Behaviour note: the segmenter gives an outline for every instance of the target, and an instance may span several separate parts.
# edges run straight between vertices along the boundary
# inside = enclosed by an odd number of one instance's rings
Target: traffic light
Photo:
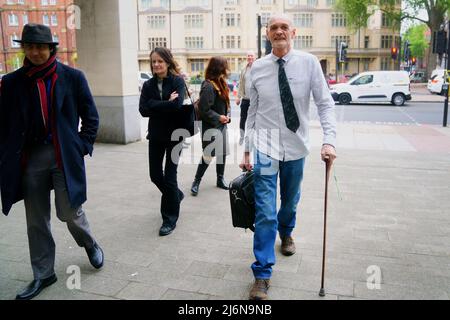
[[[392,47],[391,50],[391,56],[393,60],[397,60],[398,54],[398,48],[394,47]]]
[[[411,52],[410,48],[410,44],[408,40],[405,42],[404,51],[404,61],[407,62],[410,60]]]
[[[415,57],[412,57],[411,60],[411,64],[414,65],[416,64],[417,60]]]
[[[347,52],[348,46],[346,42],[342,42],[340,43],[339,58],[339,62],[341,62],[342,63],[347,61]]]
[[[447,52],[447,32],[443,30],[436,32],[434,32],[433,37],[433,50],[432,52],[436,54],[442,54]]]

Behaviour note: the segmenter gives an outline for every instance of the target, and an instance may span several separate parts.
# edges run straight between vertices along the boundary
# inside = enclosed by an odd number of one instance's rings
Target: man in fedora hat
[[[55,245],[50,228],[50,191],[54,188],[57,217],[68,225],[68,229],[80,247],[84,247],[92,266],[98,269],[102,267],[104,258],[102,250],[92,236],[82,205],[86,200],[86,180],[84,156],[91,155],[98,130],[99,120],[95,104],[86,80],[81,72],[56,61],[57,43],[53,41],[51,30],[44,25],[28,24],[24,26],[21,40],[14,40],[20,44],[25,54],[23,67],[18,70],[3,77],[0,92],[0,179],[2,210],[6,216],[10,212],[12,205],[23,199],[25,206],[30,256],[34,279],[16,298],[20,300],[31,299],[57,280],[54,269],[55,255]]]

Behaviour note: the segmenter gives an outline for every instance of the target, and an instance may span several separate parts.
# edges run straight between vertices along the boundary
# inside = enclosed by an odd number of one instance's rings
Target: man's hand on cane
[[[328,144],[324,144],[322,147],[321,153],[322,161],[327,162],[329,162],[330,166],[332,165],[334,161],[337,157],[335,148],[334,147],[334,146]]]

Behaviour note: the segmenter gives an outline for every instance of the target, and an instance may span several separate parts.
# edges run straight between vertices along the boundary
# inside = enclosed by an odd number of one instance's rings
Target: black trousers
[[[246,99],[243,99],[241,103],[240,110],[241,108],[240,117],[240,136],[243,137],[245,132],[245,127],[248,114],[248,110],[250,105],[250,100]]]
[[[149,146],[149,158],[150,176],[151,180],[162,193],[160,209],[163,221],[163,225],[174,227],[178,221],[180,209],[180,203],[184,193],[178,188],[177,175],[177,170],[182,148],[181,143],[168,141],[150,141]],[[163,168],[164,157],[165,159],[164,170]]]

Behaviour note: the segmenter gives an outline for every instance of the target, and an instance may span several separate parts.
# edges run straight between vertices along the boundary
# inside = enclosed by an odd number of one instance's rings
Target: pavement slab
[[[96,144],[94,156],[86,159],[88,180],[88,200],[84,206],[93,233],[105,252],[105,266],[99,271],[90,266],[84,249],[78,247],[65,226],[53,213],[52,225],[57,255],[55,269],[59,282],[43,291],[38,299],[94,300],[99,299],[188,300],[246,300],[254,279],[250,267],[253,262],[253,232],[232,228],[228,193],[215,187],[215,167],[208,170],[201,184],[199,197],[191,197],[189,191],[201,153],[197,136],[185,151],[179,169],[179,184],[185,195],[177,228],[169,237],[158,237],[158,231],[161,224],[159,191],[150,183],[148,171],[148,146],[146,141],[125,145]],[[329,194],[326,282],[327,300],[450,299],[450,177],[450,128],[413,125],[408,126],[338,123],[338,157],[332,172]],[[307,159],[297,226],[293,234],[297,245],[297,254],[286,258],[279,253],[280,239],[276,241],[277,262],[275,266],[269,296],[275,300],[318,300],[322,264],[324,164],[320,161],[321,131],[318,122],[311,121],[311,154]],[[32,279],[29,257],[23,203],[17,203],[8,217],[0,216],[0,300],[14,299],[16,293]],[[238,164],[242,154],[242,147],[233,142],[225,174],[228,181],[241,174]],[[72,275],[69,269],[75,265],[80,271],[81,288],[70,290],[67,284]],[[236,120],[230,129],[236,129]]]

